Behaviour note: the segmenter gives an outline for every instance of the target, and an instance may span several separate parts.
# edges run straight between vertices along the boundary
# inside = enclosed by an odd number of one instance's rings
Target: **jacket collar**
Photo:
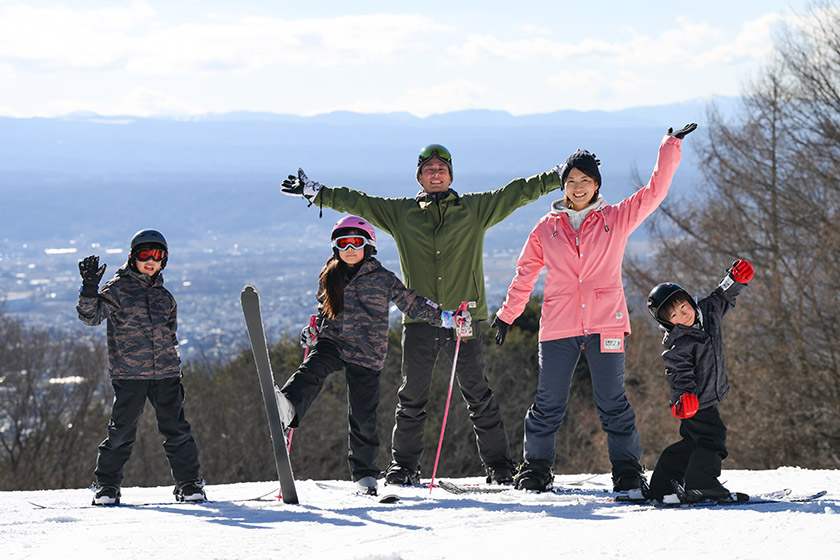
[[[453,189],[451,188],[444,192],[436,192],[430,193],[422,189],[416,194],[415,199],[420,206],[424,209],[433,203],[445,200],[454,200],[459,197],[458,193]]]
[[[564,204],[563,200],[558,200],[552,203],[551,210],[552,213],[561,214],[565,213],[572,219],[573,216],[580,216],[585,217],[590,212],[600,210],[605,207],[607,203],[602,195],[599,193],[595,201],[585,208],[581,210],[577,211],[570,208]]]
[[[153,276],[147,275],[133,269],[127,261],[115,274],[116,277],[127,277],[132,278],[147,287],[159,287],[163,286],[163,280],[162,271],[160,271]]]
[[[591,213],[598,212],[608,205],[604,198],[599,194],[596,200],[588,206],[578,211],[566,206],[563,200],[555,201],[552,205],[551,214],[558,218],[565,214],[567,217],[572,228],[577,232],[581,225]],[[609,231],[602,213],[598,213],[604,220],[605,231]],[[555,234],[556,232],[556,221],[555,223]]]

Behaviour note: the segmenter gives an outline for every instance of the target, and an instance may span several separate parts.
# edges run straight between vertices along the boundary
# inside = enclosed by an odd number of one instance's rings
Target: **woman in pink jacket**
[[[659,205],[666,195],[680,160],[682,138],[697,128],[695,123],[675,132],[671,128],[660,145],[658,159],[650,180],[643,188],[617,204],[608,204],[600,194],[601,179],[598,160],[589,151],[577,150],[559,170],[565,189],[565,198],[553,203],[551,212],[542,218],[531,232],[518,260],[516,274],[507,292],[507,296],[492,325],[497,328],[496,343],[501,346],[510,325],[523,311],[542,268],[546,269],[545,286],[539,337],[539,380],[535,401],[525,416],[524,461],[515,479],[516,488],[540,491],[552,489],[555,452],[555,437],[565,415],[574,370],[582,352],[588,361],[596,406],[608,441],[614,490],[639,495],[646,484],[640,462],[642,449],[635,423],[635,414],[626,397],[624,385],[624,339],[631,331],[622,282],[622,261],[628,237]]]

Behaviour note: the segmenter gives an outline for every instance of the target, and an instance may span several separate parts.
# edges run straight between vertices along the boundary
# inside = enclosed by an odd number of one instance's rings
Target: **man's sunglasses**
[[[164,250],[158,249],[143,249],[134,252],[134,258],[140,261],[144,262],[149,260],[153,260],[157,262],[161,261],[168,256],[168,252]]]
[[[352,248],[356,250],[362,249],[368,242],[365,237],[356,235],[339,236],[332,241],[332,246],[342,251]]]
[[[437,157],[447,163],[451,164],[452,160],[452,157],[450,153],[444,146],[437,144],[431,144],[422,149],[418,158],[418,165],[424,163],[433,157]]]

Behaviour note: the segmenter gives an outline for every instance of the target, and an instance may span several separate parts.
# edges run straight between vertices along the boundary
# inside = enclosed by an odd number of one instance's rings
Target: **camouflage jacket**
[[[175,299],[169,291],[163,287],[163,279],[161,273],[153,277],[131,270],[127,264],[117,271],[113,279],[107,282],[96,297],[87,297],[80,295],[77,310],[80,319],[87,325],[94,326],[107,319],[107,340],[110,375],[112,379],[160,379],[181,376],[179,349],[176,335],[177,321],[177,311]]]
[[[344,310],[336,317],[328,318],[323,310],[324,294],[319,292],[318,337],[331,340],[339,346],[342,360],[376,370],[381,370],[384,364],[388,344],[389,310],[391,300],[410,318],[428,321],[436,326],[440,326],[441,308],[436,304],[405,287],[394,273],[384,268],[378,260],[372,257],[363,261],[359,269],[344,287]],[[335,258],[331,257],[325,266]]]

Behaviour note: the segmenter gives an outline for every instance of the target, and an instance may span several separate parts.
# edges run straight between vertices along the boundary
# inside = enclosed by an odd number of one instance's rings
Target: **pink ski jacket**
[[[615,205],[603,204],[589,212],[576,232],[573,228],[566,213],[554,210],[542,218],[531,232],[518,260],[516,272],[497,317],[510,325],[523,312],[542,268],[546,269],[545,286],[539,337],[540,342],[599,333],[604,337],[622,337],[630,334],[630,323],[622,284],[622,262],[628,237],[659,205],[665,197],[681,157],[681,140],[667,135],[660,144],[657,162],[650,180],[642,189]]]

